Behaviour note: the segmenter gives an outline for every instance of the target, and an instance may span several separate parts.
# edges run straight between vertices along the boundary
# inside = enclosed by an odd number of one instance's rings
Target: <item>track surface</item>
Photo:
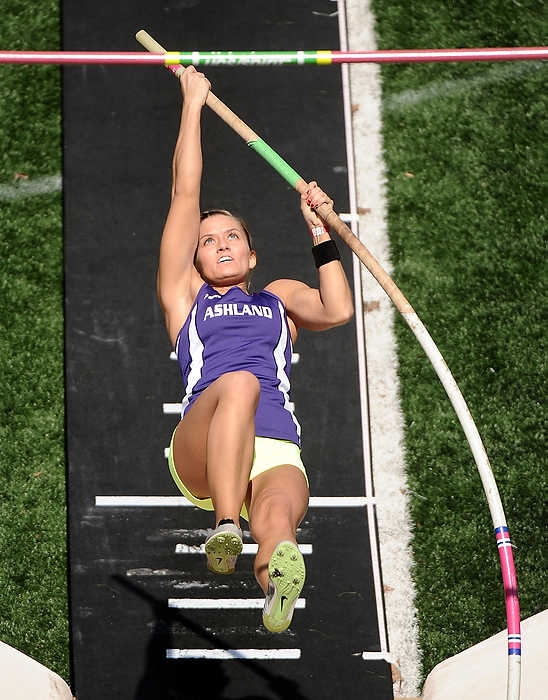
[[[155,272],[161,228],[169,203],[171,153],[177,132],[180,100],[176,83],[168,72],[156,67],[71,67],[64,70],[64,155],[66,302],[66,348],[73,689],[79,700],[140,698],[262,699],[277,698],[392,698],[389,666],[384,661],[362,660],[362,652],[380,650],[365,507],[312,507],[301,527],[300,543],[307,546],[307,583],[289,633],[269,635],[260,623],[260,609],[169,607],[197,605],[196,599],[243,599],[258,606],[261,593],[253,578],[251,555],[243,555],[234,577],[215,577],[206,570],[203,556],[193,553],[213,523],[211,515],[190,507],[97,505],[97,495],[176,495],[163,454],[177,417],[163,412],[163,404],[180,402],[181,384],[155,296]],[[338,30],[332,2],[165,2],[160,9],[142,0],[126,6],[88,1],[62,6],[65,50],[136,50],[133,33],[143,27],[170,49],[236,49],[338,48]],[[213,68],[207,72],[215,93],[307,178],[317,177],[334,198],[339,211],[348,210],[343,113],[338,68]],[[303,431],[303,458],[308,467],[312,496],[363,497],[364,471],[354,323],[325,334],[303,333],[295,348],[301,357],[292,374],[293,398]],[[298,206],[298,196],[213,114],[204,113],[204,206],[228,206],[244,213],[254,233],[259,259],[256,289],[277,277],[295,277],[314,285],[315,272]],[[179,650],[239,650],[238,657],[262,654],[268,658],[175,659]],[[350,254],[343,252],[344,265],[351,277]]]

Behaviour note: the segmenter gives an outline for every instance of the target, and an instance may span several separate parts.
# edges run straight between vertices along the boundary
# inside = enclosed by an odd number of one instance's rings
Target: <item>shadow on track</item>
[[[302,694],[296,682],[271,672],[258,662],[247,659],[235,659],[229,663],[238,663],[265,681],[265,693],[241,696],[237,699],[234,695],[226,696],[224,692],[230,682],[222,662],[214,660],[186,660],[182,663],[166,659],[166,649],[174,647],[171,629],[174,624],[182,625],[209,643],[212,647],[220,649],[231,649],[230,645],[209,632],[176,609],[169,608],[166,600],[159,600],[121,575],[113,575],[113,579],[150,605],[155,617],[155,622],[148,645],[146,667],[137,689],[134,700],[217,700],[257,700],[311,700],[311,698]]]

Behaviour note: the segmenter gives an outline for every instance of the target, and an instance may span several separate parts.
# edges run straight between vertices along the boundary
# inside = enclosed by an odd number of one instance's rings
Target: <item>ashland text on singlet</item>
[[[184,395],[182,405],[183,416],[203,390],[224,373],[245,370],[255,375],[260,383],[260,395],[255,418],[255,431],[257,436],[288,440],[300,446],[300,426],[294,414],[289,396],[292,343],[284,306],[278,297],[265,290],[248,296],[240,287],[233,287],[222,296],[207,284],[200,288],[188,317],[177,338],[176,352],[184,383]]]

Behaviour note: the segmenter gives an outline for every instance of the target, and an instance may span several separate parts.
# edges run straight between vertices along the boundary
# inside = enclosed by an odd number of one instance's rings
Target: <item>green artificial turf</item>
[[[538,612],[547,606],[546,550],[542,551],[542,534],[546,521],[546,474],[544,412],[546,389],[546,359],[544,321],[546,314],[546,188],[547,64],[525,63],[516,64],[435,64],[383,67],[383,134],[388,177],[389,228],[395,279],[425,323],[453,373],[470,408],[489,455],[502,498],[513,542],[523,618]],[[414,526],[413,547],[420,643],[424,676],[438,662],[506,627],[502,580],[491,519],[475,463],[452,408],[428,360],[405,324],[399,321],[397,327],[407,463]],[[435,48],[542,45],[542,2],[419,2],[375,0],[379,48]]]
[[[60,69],[51,66],[0,66],[0,257],[0,495],[0,638],[69,679],[66,565],[66,530],[64,432],[62,217],[61,193],[22,197],[24,187],[61,171],[61,146]],[[0,46],[8,50],[59,48],[59,7],[56,1],[46,0],[38,4],[15,0],[3,1],[0,28]]]

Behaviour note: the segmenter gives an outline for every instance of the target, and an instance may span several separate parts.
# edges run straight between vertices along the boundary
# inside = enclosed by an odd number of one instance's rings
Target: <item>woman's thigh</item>
[[[210,497],[206,474],[206,457],[207,435],[210,421],[216,406],[217,400],[214,396],[214,392],[208,393],[213,385],[210,385],[195,402],[177,426],[173,440],[173,456],[175,468],[181,480],[190,491],[198,498]]]
[[[176,470],[183,483],[198,498],[210,497],[210,493],[207,478],[207,441],[211,420],[222,396],[235,392],[239,396],[246,392],[250,394],[250,400],[254,400],[254,395],[258,386],[258,380],[248,372],[232,372],[221,376],[206,388],[196,400],[176,428],[173,444],[173,457]]]

